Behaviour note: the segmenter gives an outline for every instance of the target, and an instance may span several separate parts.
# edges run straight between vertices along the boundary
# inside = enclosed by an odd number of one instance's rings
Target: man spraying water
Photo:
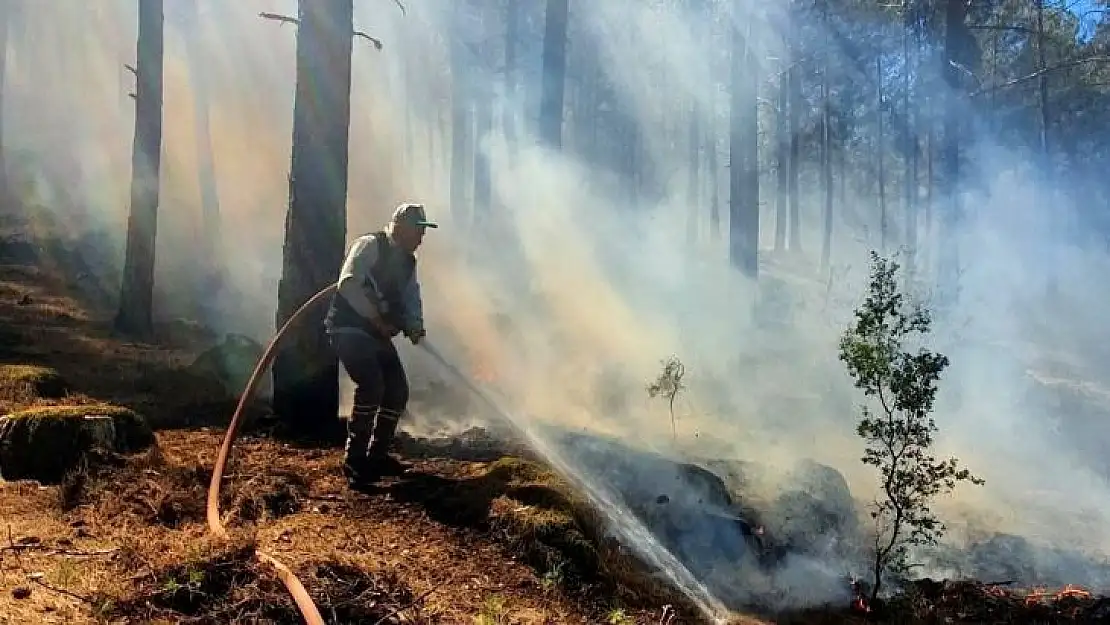
[[[408,381],[400,358],[392,339],[402,332],[415,346],[425,337],[422,302],[416,271],[415,251],[422,242],[426,229],[439,226],[427,220],[423,205],[408,203],[398,206],[383,230],[357,238],[348,250],[325,320],[326,329],[337,355],[356,387],[346,443],[343,469],[350,486],[357,489],[371,485],[383,476],[403,474],[408,468],[387,453],[409,398]]]

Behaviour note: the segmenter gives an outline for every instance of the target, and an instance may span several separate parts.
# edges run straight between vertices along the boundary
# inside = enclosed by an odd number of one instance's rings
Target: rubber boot
[[[394,411],[382,408],[378,412],[371,435],[368,447],[368,459],[370,466],[370,471],[378,476],[398,476],[403,475],[411,469],[408,465],[397,460],[388,454],[388,450],[395,436],[398,425],[400,414]]]
[[[348,423],[348,433],[346,441],[343,468],[343,472],[350,487],[358,487],[374,481],[374,476],[368,456],[369,443],[372,430],[372,412],[355,405]]]

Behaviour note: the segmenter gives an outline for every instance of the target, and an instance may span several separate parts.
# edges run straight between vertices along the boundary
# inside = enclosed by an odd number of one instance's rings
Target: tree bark
[[[822,185],[824,194],[823,229],[821,267],[828,270],[831,260],[831,246],[833,227],[834,190],[833,186],[832,167],[831,125],[832,121],[831,110],[829,76],[829,62],[824,59],[821,77],[822,119],[821,117],[822,145]],[[823,4],[823,24],[827,27],[828,22],[827,5]]]
[[[729,236],[730,263],[747,277],[758,279],[759,192],[758,165],[758,81],[755,57],[750,46],[750,22],[747,36],[741,34],[739,26],[733,26],[733,36],[731,62],[730,161],[730,213]]]
[[[469,176],[473,163],[472,136],[470,108],[472,99],[469,84],[469,70],[466,43],[462,39],[461,12],[467,10],[468,4],[460,1],[454,7],[456,21],[460,22],[450,35],[452,48],[451,61],[451,78],[452,82],[451,101],[451,157],[449,187],[451,214],[458,223],[464,223],[471,213],[466,206],[467,195],[466,186],[474,183]]]
[[[506,91],[505,105],[502,110],[502,119],[503,131],[510,158],[515,159],[517,152],[516,116],[520,114],[521,109],[519,105],[520,95],[520,81],[518,75],[519,69],[518,64],[520,35],[522,23],[522,13],[521,0],[507,0],[506,7],[506,25],[504,71],[505,75],[504,80]]]
[[[547,0],[542,57],[542,87],[539,119],[541,140],[545,146],[555,149],[561,149],[565,84],[567,33],[569,0]]]
[[[942,300],[945,305],[954,304],[958,298],[960,265],[959,248],[955,237],[962,214],[961,188],[959,156],[962,106],[960,64],[965,62],[965,40],[969,36],[965,23],[967,8],[965,0],[947,0],[945,13],[946,33],[942,72],[947,88],[944,110],[944,136],[942,162],[948,202],[947,209],[943,212],[942,227],[938,240],[943,242],[943,248],[937,250],[938,280],[942,286]]]
[[[700,126],[700,111],[695,98],[689,110],[688,131],[688,146],[689,150],[688,161],[687,204],[687,244],[691,246],[696,245],[698,234],[701,213],[700,208],[700,191],[699,187],[701,172],[701,152],[702,134]]]
[[[294,103],[289,205],[286,220],[282,275],[278,291],[277,323],[279,327],[310,297],[336,280],[345,253],[353,9],[352,0],[302,0],[299,4],[299,22],[296,51],[296,87]],[[295,328],[287,338],[287,347],[278,353],[273,369],[275,413],[289,426],[292,436],[327,444],[340,444],[343,438],[338,413],[338,362],[324,333],[322,307]]]
[[[163,65],[163,36],[164,17],[162,0],[139,0],[139,11],[136,59],[135,127],[133,140],[130,202],[125,255],[118,311],[114,320],[115,331],[141,338],[150,338],[153,334],[153,289],[159,196],[162,129]]]
[[[774,248],[777,253],[786,249],[786,243],[788,223],[790,136],[788,130],[789,84],[789,65],[792,61],[787,55],[778,79],[776,123],[776,180],[777,184],[775,205],[776,211]]]
[[[788,31],[791,65],[788,78],[789,84],[788,122],[790,135],[789,178],[789,220],[790,226],[788,230],[789,248],[792,252],[801,252],[803,248],[801,239],[799,178],[800,172],[800,123],[799,114],[803,106],[800,60],[795,43],[795,28],[792,21],[788,26]],[[795,3],[791,2],[791,10],[794,11]]]
[[[878,94],[878,104],[876,109],[877,121],[876,156],[878,160],[878,198],[880,218],[880,250],[885,253],[888,246],[888,210],[886,198],[885,155],[885,140],[883,110],[884,99],[882,58],[876,58]]]
[[[4,102],[4,88],[6,73],[9,39],[13,14],[16,12],[9,1],[0,2],[0,210],[9,210],[8,203],[15,200],[11,187],[7,163],[7,152],[4,142],[3,123],[5,107]]]

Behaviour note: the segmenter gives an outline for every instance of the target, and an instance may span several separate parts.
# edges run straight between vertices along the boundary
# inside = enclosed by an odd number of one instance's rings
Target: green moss
[[[588,507],[557,474],[541,464],[514,457],[505,457],[489,465],[485,478],[501,484],[500,495],[494,500],[491,515],[492,522],[521,552],[527,562],[546,576],[556,575],[562,582],[568,575],[586,580],[597,575],[599,558],[595,543],[591,539],[594,515]]]
[[[78,465],[87,452],[97,444],[85,417],[106,417],[112,420],[112,438],[110,451],[124,454],[142,451],[155,443],[154,433],[142,416],[127,408],[106,404],[94,405],[38,406],[10,414],[0,420],[0,477],[10,480],[31,479],[46,483],[57,483],[68,472]]]
[[[21,393],[26,394],[33,398],[58,398],[64,396],[68,390],[68,385],[62,376],[54,369],[42,366],[22,364],[6,364],[0,366],[0,395],[15,397]]]

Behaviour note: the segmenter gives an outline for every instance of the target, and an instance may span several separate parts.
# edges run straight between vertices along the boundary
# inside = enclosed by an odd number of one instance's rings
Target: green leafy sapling
[[[672,356],[662,362],[663,368],[656,380],[647,386],[647,392],[651,398],[662,397],[667,399],[672,428],[672,437],[677,440],[677,430],[674,409],[674,403],[677,395],[685,389],[683,378],[686,372],[685,366],[677,356]]]
[[[910,305],[899,288],[897,276],[899,265],[872,252],[870,281],[867,295],[840,341],[839,358],[844,362],[855,386],[863,391],[868,403],[862,406],[857,432],[866,444],[862,462],[877,468],[882,487],[871,514],[876,523],[871,600],[877,598],[885,571],[905,573],[909,547],[936,545],[946,529],[931,509],[931,502],[939,495],[950,493],[959,482],[984,483],[952,458],[939,460],[931,452],[937,427],[932,416],[940,376],[950,363],[946,356],[921,348],[911,351],[910,341],[929,334],[932,322],[930,312],[921,305]]]

